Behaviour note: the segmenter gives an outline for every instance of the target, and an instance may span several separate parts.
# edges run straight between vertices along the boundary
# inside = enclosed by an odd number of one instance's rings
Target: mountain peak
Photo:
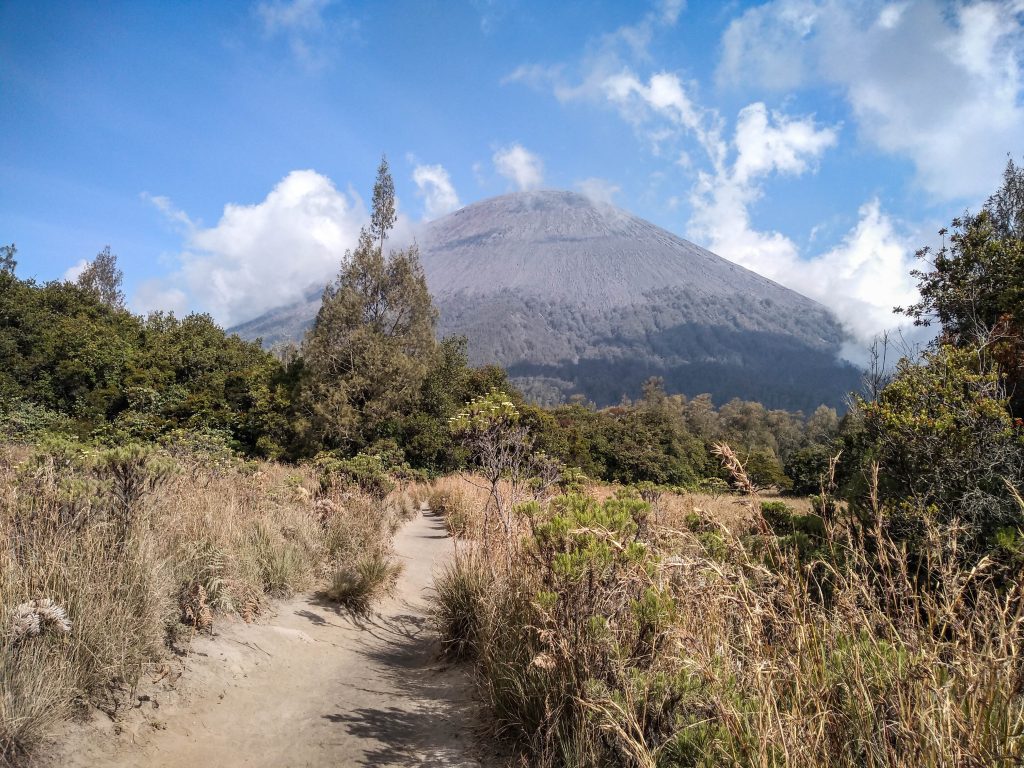
[[[825,307],[617,207],[571,191],[543,190],[508,194],[479,201],[425,225],[419,236],[421,259],[429,287],[439,311],[439,335],[465,335],[473,363],[501,363],[529,397],[551,403],[578,391],[601,405],[638,394],[641,382],[651,375],[663,376],[668,391],[692,395],[709,391],[719,402],[734,397],[759,400],[770,407],[812,409],[822,402],[841,407],[843,395],[857,384],[857,373],[835,357],[845,335]],[[299,316],[315,317],[315,306],[307,305],[260,318],[239,328],[241,333],[275,340],[277,325],[293,328]]]
[[[497,286],[535,296],[580,304],[597,303],[620,306],[643,300],[647,293],[680,286],[708,298],[767,292],[811,308],[818,304],[611,204],[594,201],[581,194],[560,189],[511,193],[477,202],[428,224],[421,235],[423,263],[434,294],[465,292],[469,294],[489,293]]]

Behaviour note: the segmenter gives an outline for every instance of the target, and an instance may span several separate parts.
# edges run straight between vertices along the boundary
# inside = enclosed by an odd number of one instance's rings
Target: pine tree
[[[345,254],[338,278],[326,287],[318,316],[303,345],[306,377],[302,400],[307,419],[307,433],[318,445],[356,450],[386,433],[388,424],[394,424],[415,405],[423,382],[438,352],[434,332],[437,313],[433,306],[415,245],[385,254],[385,244],[397,218],[393,184],[386,160],[382,159],[373,193],[373,207],[369,229],[362,229],[356,249]]]

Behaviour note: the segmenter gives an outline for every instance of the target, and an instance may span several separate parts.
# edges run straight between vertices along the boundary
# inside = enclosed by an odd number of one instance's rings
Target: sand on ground
[[[309,766],[476,766],[471,729],[477,712],[466,670],[449,666],[439,656],[436,636],[428,624],[428,600],[434,572],[453,552],[442,518],[424,509],[396,534],[395,551],[404,568],[393,595],[381,603],[373,616],[359,621],[310,593],[276,604],[273,617],[255,625],[221,619],[213,637],[196,637],[178,679],[140,687],[133,712],[114,724],[98,713],[91,723],[69,725],[48,751],[52,765],[109,768],[197,768],[208,765],[229,768],[303,768]]]

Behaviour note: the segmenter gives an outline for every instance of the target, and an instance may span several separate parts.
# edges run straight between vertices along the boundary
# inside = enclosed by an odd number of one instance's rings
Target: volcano
[[[505,195],[477,202],[425,225],[417,237],[427,281],[439,312],[439,336],[465,335],[473,364],[500,363],[528,398],[548,405],[578,394],[602,406],[638,395],[642,382],[652,376],[662,376],[667,392],[710,393],[718,404],[734,397],[759,401],[770,407],[809,411],[822,403],[841,408],[846,394],[859,385],[859,371],[837,357],[846,335],[836,319],[824,306],[617,207],[567,191],[533,191]],[[233,329],[246,338],[262,337],[265,343],[298,339],[315,317],[320,291],[316,290],[303,302],[275,310]]]

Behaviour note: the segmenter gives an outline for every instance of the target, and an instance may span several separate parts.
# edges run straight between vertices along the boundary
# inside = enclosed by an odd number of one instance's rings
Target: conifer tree
[[[434,332],[437,313],[430,298],[416,245],[384,254],[388,236],[397,218],[393,184],[385,158],[381,160],[373,193],[373,208],[369,228],[361,231],[356,249],[345,254],[337,279],[325,288],[321,309],[304,343],[306,378],[302,400],[308,436],[321,447],[355,450],[386,434],[388,425],[394,424],[415,405],[423,382],[438,352]]]

